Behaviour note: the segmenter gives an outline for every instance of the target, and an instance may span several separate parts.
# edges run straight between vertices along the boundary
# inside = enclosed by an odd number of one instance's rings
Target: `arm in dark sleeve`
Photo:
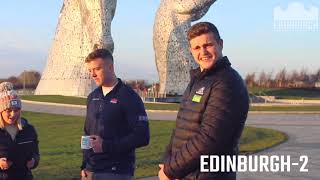
[[[34,144],[32,152],[33,152],[32,157],[35,161],[34,166],[30,169],[33,169],[37,167],[39,163],[40,159],[39,147],[39,143],[37,133],[34,127],[32,125],[31,127],[34,134]]]
[[[126,102],[122,102],[123,104],[125,116],[126,119],[129,124],[131,131],[128,135],[120,139],[114,140],[116,141],[104,140],[103,143],[103,152],[127,152],[139,147],[145,146],[149,144],[150,135],[149,130],[148,118],[145,110],[144,105],[140,97],[136,94],[131,93],[131,96],[127,97],[128,100]]]
[[[199,168],[200,156],[203,155],[213,154],[221,152],[226,142],[230,141],[231,134],[234,128],[230,118],[233,112],[232,105],[233,101],[232,94],[232,89],[228,83],[224,82],[218,82],[212,89],[208,99],[206,108],[202,117],[200,128],[197,134],[188,140],[186,144],[181,147],[181,150],[171,155],[170,159],[167,159],[164,166],[165,167],[164,171],[167,176],[174,179],[184,177],[191,172]],[[228,129],[228,133],[224,132]]]
[[[9,154],[9,150],[7,145],[5,144],[0,144],[0,158],[8,158]]]
[[[88,150],[84,149],[82,150],[83,156],[82,163],[80,168],[81,170],[86,168],[87,153]],[[87,129],[86,130],[86,125],[88,118],[88,116],[87,116],[85,121],[84,128],[84,134],[85,136],[89,135]]]
[[[84,134],[85,136],[89,135],[86,124],[87,124],[89,120],[88,119],[88,113],[89,113],[88,106],[91,96],[90,98],[90,94],[87,99],[87,108],[86,117],[84,125]],[[87,150],[82,150],[83,156],[83,158],[82,163],[80,168],[81,170],[86,168],[86,162],[87,156],[86,151],[89,151]]]

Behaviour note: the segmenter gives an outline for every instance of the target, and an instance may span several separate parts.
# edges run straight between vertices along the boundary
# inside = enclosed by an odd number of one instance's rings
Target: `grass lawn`
[[[144,103],[145,108],[148,110],[170,110],[177,111],[179,108],[179,104],[177,103],[172,103],[168,104],[170,103],[165,104],[157,103]]]
[[[52,180],[79,179],[80,165],[82,158],[80,147],[80,138],[82,134],[84,119],[83,117],[46,114],[45,113],[23,112],[23,117],[27,118],[36,128],[39,135],[41,159],[39,167],[35,170],[33,172],[37,180]],[[172,130],[176,123],[172,121],[158,121],[154,120],[150,121],[151,137],[150,145],[144,148],[140,148],[137,152],[137,164],[136,177],[140,177],[156,175],[158,170],[158,164],[166,145],[169,141]],[[278,144],[286,140],[286,135],[275,130],[246,127],[242,136],[240,149],[242,153],[255,152]]]
[[[320,106],[251,106],[250,109],[250,111],[319,111],[320,113]]]
[[[32,95],[28,96],[22,96],[22,99],[27,100],[43,102],[63,103],[64,104],[84,105],[86,104],[86,100],[85,98],[75,97],[66,96],[52,95],[41,95],[39,96]],[[250,107],[250,111],[320,111],[320,106],[279,106],[265,107],[267,106],[258,107],[254,106],[256,107]],[[144,103],[146,109],[149,110],[178,110],[179,106],[179,104],[175,103],[170,103],[165,104],[159,103]]]
[[[86,105],[86,98],[76,97],[70,96],[52,95],[24,95],[20,97],[24,100],[37,101],[42,102],[59,103],[67,104],[80,105]]]
[[[36,101],[41,102],[60,103],[64,104],[81,105],[86,105],[86,98],[76,97],[69,96],[51,95],[25,95],[20,97],[24,100]],[[146,109],[151,110],[178,110],[179,106],[179,104],[173,103],[149,103],[144,103]]]
[[[262,88],[256,87],[254,88],[250,88],[248,89],[251,94],[259,95],[266,96],[264,95],[271,96],[276,96],[283,99],[302,99],[302,98],[307,100],[308,99],[314,99],[319,100],[320,98],[320,89],[316,89],[298,88]]]

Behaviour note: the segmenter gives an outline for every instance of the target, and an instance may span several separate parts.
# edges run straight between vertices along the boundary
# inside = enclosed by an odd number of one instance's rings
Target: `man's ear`
[[[223,48],[223,39],[220,39],[219,42],[218,42],[221,47],[221,51]]]
[[[110,71],[114,71],[114,64],[112,63],[108,63],[108,68]]]

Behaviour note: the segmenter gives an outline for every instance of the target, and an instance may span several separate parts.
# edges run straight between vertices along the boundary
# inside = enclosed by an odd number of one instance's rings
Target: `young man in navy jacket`
[[[223,46],[223,41],[216,26],[208,22],[199,22],[191,27],[188,32],[188,38],[190,47],[190,51],[199,67],[191,71],[191,79],[182,99],[176,121],[176,127],[173,132],[170,142],[164,154],[163,164],[160,164],[160,170],[158,176],[160,180],[169,180],[173,179],[188,180],[236,180],[236,173],[219,171],[217,172],[201,172],[200,165],[200,159],[201,155],[206,155],[229,156],[238,155],[240,138],[246,121],[249,107],[249,98],[246,86],[243,80],[236,70],[232,68],[229,59],[222,54]]]
[[[92,148],[87,150],[83,150],[83,162],[81,168],[81,175],[83,180],[97,180],[101,179],[116,180],[129,180],[133,179],[135,164],[135,149],[149,144],[149,131],[148,120],[142,100],[131,88],[126,85],[115,75],[112,55],[107,49],[98,49],[89,54],[85,61],[90,73],[90,75],[98,86],[87,98],[87,114],[84,129],[84,134],[91,137],[90,138]]]

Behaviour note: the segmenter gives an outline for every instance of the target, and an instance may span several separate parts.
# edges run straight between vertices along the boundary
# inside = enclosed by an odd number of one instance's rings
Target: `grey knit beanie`
[[[17,92],[13,90],[13,84],[9,82],[4,82],[0,84],[0,112],[4,111],[5,109],[12,108],[17,108],[21,109],[21,100],[17,94]]]

